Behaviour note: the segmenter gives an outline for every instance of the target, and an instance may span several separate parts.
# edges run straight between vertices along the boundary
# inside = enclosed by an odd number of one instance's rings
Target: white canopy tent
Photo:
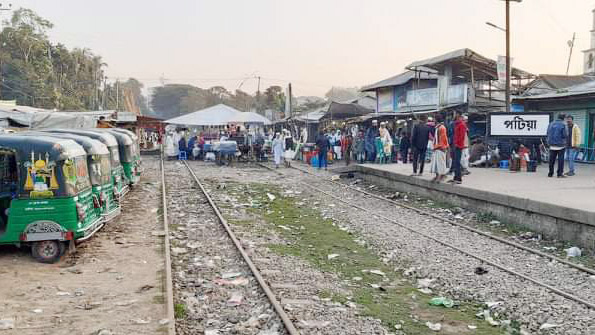
[[[252,112],[240,112],[238,120],[235,122],[246,123],[270,125],[271,121],[265,117],[259,114]]]
[[[266,118],[258,114],[251,112],[242,112],[229,106],[223,104],[219,104],[205,109],[184,115],[164,121],[165,123],[174,125],[195,126],[220,126],[232,123],[259,124],[268,125],[272,123]]]

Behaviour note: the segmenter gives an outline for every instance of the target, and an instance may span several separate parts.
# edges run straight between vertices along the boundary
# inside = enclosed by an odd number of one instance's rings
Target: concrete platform
[[[550,238],[572,242],[587,248],[595,249],[595,165],[577,165],[577,176],[559,179],[547,177],[547,166],[543,163],[535,173],[518,172],[514,173],[507,170],[476,168],[471,168],[471,175],[464,176],[463,185],[437,184],[429,182],[432,177],[428,170],[423,177],[411,177],[412,165],[399,163],[382,165],[372,164],[355,165],[336,169],[342,171],[353,170],[363,179],[402,191],[415,193],[423,196],[480,212],[491,212],[503,221],[524,226],[534,231],[539,232]]]

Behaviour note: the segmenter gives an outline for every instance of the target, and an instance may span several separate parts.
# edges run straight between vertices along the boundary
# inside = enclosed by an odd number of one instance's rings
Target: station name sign
[[[547,113],[491,113],[489,118],[490,136],[528,137],[543,137],[547,135],[547,130],[551,120],[551,114]]]

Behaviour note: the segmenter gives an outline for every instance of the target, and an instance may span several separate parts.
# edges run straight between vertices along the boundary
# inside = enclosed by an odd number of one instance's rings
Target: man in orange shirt
[[[436,114],[436,123],[434,137],[433,151],[431,165],[431,172],[435,173],[435,177],[433,178],[432,182],[439,182],[443,181],[448,171],[446,164],[446,152],[449,148],[447,131],[443,123],[444,117],[440,114]]]
[[[461,184],[462,182],[462,175],[461,164],[462,152],[466,145],[465,141],[468,129],[466,123],[463,119],[461,111],[457,111],[455,115],[453,143],[454,155],[453,162],[454,178],[448,183]]]

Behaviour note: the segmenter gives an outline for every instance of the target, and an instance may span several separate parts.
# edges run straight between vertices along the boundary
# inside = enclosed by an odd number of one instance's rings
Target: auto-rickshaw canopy
[[[43,131],[45,132],[59,134],[73,134],[77,135],[84,136],[100,141],[107,146],[111,153],[116,153],[112,157],[111,164],[112,168],[116,168],[120,166],[120,160],[119,147],[118,142],[114,136],[108,133],[98,132],[87,129],[49,129]]]
[[[109,134],[115,137],[120,147],[120,160],[125,163],[132,163],[134,160],[136,144],[135,144],[130,136],[121,132],[115,131],[105,128],[107,129],[102,129],[92,130],[95,132]]]
[[[86,160],[86,153],[82,146],[71,140],[45,136],[31,136],[11,134],[7,135],[0,135],[0,154],[6,156],[13,156],[18,173],[12,181],[17,184],[14,188],[18,193],[18,198],[48,198],[73,196],[91,187]]]
[[[55,138],[68,139],[72,140],[81,146],[82,146],[85,151],[88,155],[109,155],[109,151],[106,145],[100,141],[86,136],[76,134],[62,133],[61,134],[46,132],[30,131],[32,132],[26,131],[28,132],[19,133],[19,135],[34,136],[46,136]]]
[[[27,131],[18,134],[20,135],[29,136],[47,136],[55,138],[67,139],[72,140],[83,147],[86,152],[88,158],[87,162],[90,173],[91,181],[93,185],[100,185],[109,183],[111,171],[110,156],[110,152],[105,144],[98,140],[86,136],[66,133],[56,133],[32,131]]]

